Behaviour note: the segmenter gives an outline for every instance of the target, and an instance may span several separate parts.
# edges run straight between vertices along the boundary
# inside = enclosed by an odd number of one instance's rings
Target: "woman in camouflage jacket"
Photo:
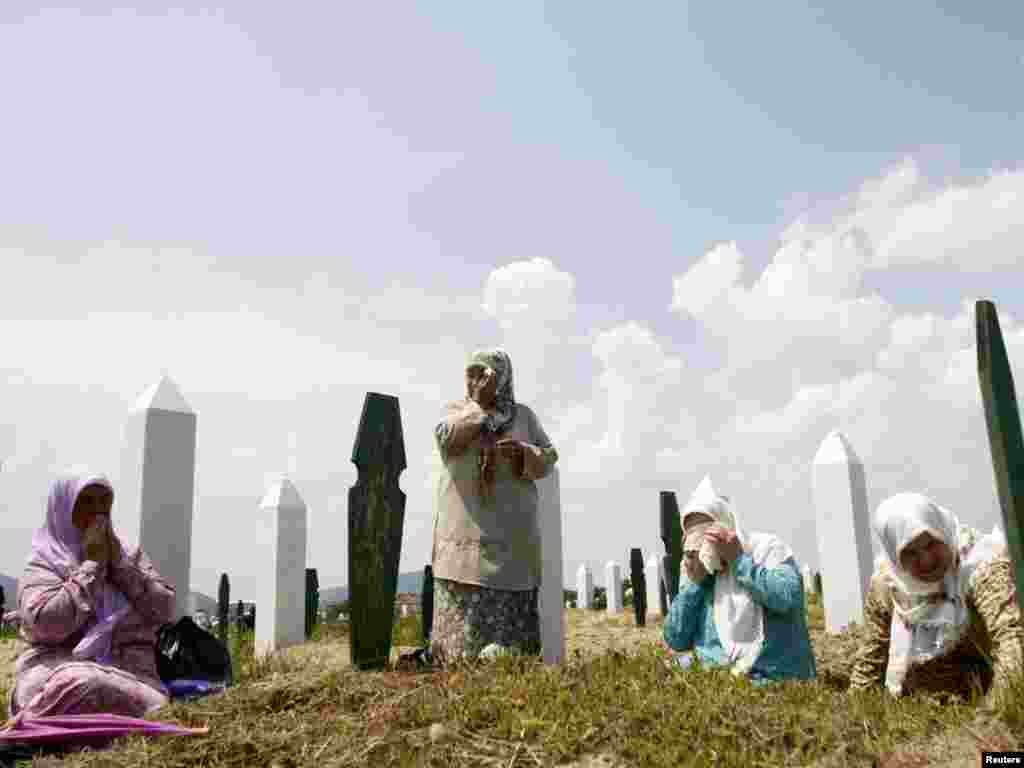
[[[851,677],[851,690],[863,690],[883,682],[893,695],[923,692],[971,699],[972,694],[989,691],[992,698],[1004,691],[1013,670],[1020,670],[1024,632],[1014,590],[1012,569],[1002,534],[997,531],[980,539],[974,529],[961,524],[951,513],[921,494],[899,493],[879,505],[872,525],[883,547],[865,604],[865,640],[856,658]]]

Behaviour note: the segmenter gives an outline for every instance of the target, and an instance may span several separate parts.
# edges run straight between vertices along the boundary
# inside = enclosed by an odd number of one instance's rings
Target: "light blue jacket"
[[[750,555],[743,552],[732,564],[737,584],[750,592],[753,599],[763,607],[765,620],[765,643],[750,672],[751,682],[759,683],[789,679],[809,679],[815,677],[816,671],[806,620],[802,580],[795,560],[790,557],[772,570],[755,564]],[[713,606],[715,575],[710,575],[697,585],[682,577],[679,593],[673,600],[663,631],[665,642],[675,651],[694,651],[703,666],[723,666],[727,660],[714,623]]]

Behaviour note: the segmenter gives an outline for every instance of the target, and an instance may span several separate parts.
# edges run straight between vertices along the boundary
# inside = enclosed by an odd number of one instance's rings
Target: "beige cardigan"
[[[546,476],[557,460],[557,453],[532,410],[521,404],[516,404],[513,419],[497,439],[514,439],[526,444],[523,476],[515,476],[510,464],[500,456],[496,457],[494,493],[486,499],[481,498],[478,488],[479,472],[481,410],[467,408],[465,401],[448,405],[445,416],[435,429],[435,436],[444,464],[437,490],[432,557],[434,577],[496,589],[515,591],[532,590],[540,585],[541,561],[538,521],[538,494],[534,480]]]

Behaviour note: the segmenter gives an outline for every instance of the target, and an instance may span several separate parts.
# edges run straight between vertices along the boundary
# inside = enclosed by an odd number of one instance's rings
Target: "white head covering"
[[[735,674],[746,674],[756,661],[764,642],[764,610],[749,594],[737,584],[732,569],[724,567],[714,547],[701,545],[701,561],[710,573],[716,573],[713,602],[713,614],[717,633]],[[740,527],[734,504],[726,497],[716,493],[709,477],[705,477],[680,513],[687,543],[684,548],[693,551],[696,535],[702,536],[709,525],[716,524],[735,531],[743,551],[751,556],[756,564],[772,569],[794,554],[778,537],[767,534],[745,534]],[[686,517],[699,513],[709,516],[714,522],[686,526]]]
[[[879,505],[871,524],[882,546],[881,560],[888,566],[888,584],[893,595],[893,617],[891,626],[889,659],[885,685],[895,695],[901,694],[904,679],[910,666],[930,660],[952,649],[964,635],[969,619],[964,597],[970,577],[979,563],[1005,549],[1005,540],[998,528],[969,548],[959,549],[965,530],[952,513],[920,493],[901,493],[890,497]],[[944,543],[952,553],[951,566],[941,581],[930,583],[920,581],[902,566],[900,556],[905,548],[924,532]]]

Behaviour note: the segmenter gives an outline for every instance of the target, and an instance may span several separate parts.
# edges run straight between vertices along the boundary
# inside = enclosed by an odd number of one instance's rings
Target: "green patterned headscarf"
[[[507,353],[499,348],[484,350],[478,350],[471,355],[467,367],[481,366],[493,369],[497,378],[497,386],[495,396],[495,414],[489,414],[485,423],[486,429],[493,433],[498,433],[510,423],[514,415],[515,400],[513,390],[513,374],[511,361]]]

